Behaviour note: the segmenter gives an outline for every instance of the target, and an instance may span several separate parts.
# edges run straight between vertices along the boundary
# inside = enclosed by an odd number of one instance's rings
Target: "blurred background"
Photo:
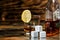
[[[35,23],[35,25],[42,25],[43,26],[43,30],[46,31],[47,34],[47,40],[59,40],[60,38],[59,36],[60,35],[60,29],[59,28],[60,28],[60,24],[58,19],[56,21],[53,21],[51,22],[51,19],[48,20],[47,22],[45,16],[46,16],[46,11],[48,10],[46,8],[52,5],[52,4],[48,5],[48,3],[52,3],[52,2],[49,2],[49,0],[2,0],[0,1],[0,38],[1,40],[25,40],[25,37],[24,37],[25,35],[24,34],[25,34],[25,32],[28,32],[30,29],[28,28],[28,25],[30,25],[33,26],[34,24],[33,23]],[[27,9],[31,11],[31,14],[32,14],[32,20],[27,25],[24,24],[24,22],[21,20],[21,15],[24,10],[27,10]],[[54,27],[52,27],[52,29],[50,29],[50,27],[48,27],[49,29],[47,29],[47,27],[49,24],[46,24],[50,22],[50,25],[54,26]],[[60,0],[57,0],[58,2],[56,4],[58,3],[58,5],[60,5]],[[34,30],[32,27],[31,31]],[[52,9],[49,9],[50,11],[52,11]],[[25,28],[25,31],[24,31],[24,28]],[[55,7],[55,5],[53,7]],[[50,14],[51,16],[52,14]],[[25,27],[25,26],[27,26]],[[48,5],[48,6],[47,5]],[[26,28],[27,28],[27,29]],[[53,30],[54,29],[54,30]],[[24,38],[24,39],[23,39]]]

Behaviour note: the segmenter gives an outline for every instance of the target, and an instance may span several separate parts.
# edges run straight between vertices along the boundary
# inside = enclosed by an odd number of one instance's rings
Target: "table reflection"
[[[31,38],[31,40],[38,40],[38,38]]]

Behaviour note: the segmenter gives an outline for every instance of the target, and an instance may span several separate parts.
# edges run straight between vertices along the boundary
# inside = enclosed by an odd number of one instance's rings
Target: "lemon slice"
[[[21,16],[22,21],[26,23],[30,22],[31,18],[31,12],[28,10],[24,10]]]

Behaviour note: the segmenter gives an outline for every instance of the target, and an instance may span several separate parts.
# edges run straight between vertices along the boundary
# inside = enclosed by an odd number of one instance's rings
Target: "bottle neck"
[[[59,4],[57,0],[48,0],[48,5],[47,5],[49,10],[53,12],[58,8]]]

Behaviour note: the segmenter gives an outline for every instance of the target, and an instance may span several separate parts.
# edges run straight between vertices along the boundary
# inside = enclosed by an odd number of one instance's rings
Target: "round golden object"
[[[26,23],[30,22],[31,18],[31,14],[30,10],[24,10],[21,16],[22,21]]]

